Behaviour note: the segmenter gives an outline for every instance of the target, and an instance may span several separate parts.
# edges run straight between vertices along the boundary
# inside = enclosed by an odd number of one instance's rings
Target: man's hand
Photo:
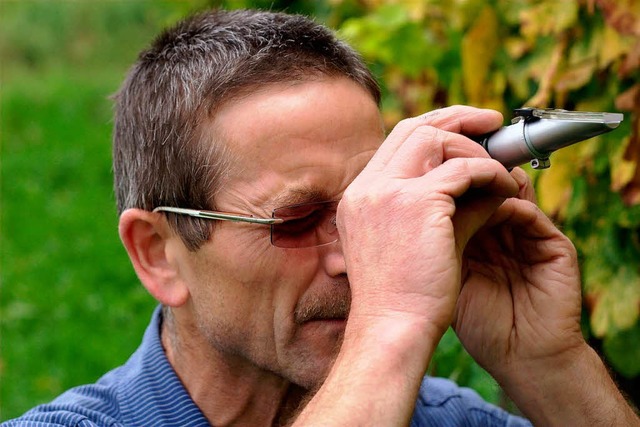
[[[313,423],[313,414],[325,413],[322,424],[355,424],[400,425],[408,423],[414,407],[419,387],[435,347],[452,320],[460,290],[463,251],[468,241],[506,199],[518,194],[518,183],[501,164],[490,158],[483,148],[463,135],[484,134],[502,125],[502,116],[494,111],[458,106],[435,111],[426,115],[402,121],[391,133],[362,172],[346,190],[338,209],[337,223],[352,294],[351,308],[341,349],[326,381],[301,415],[299,422],[303,424]]]
[[[499,379],[513,369],[522,369],[522,363],[533,363],[566,354],[582,347],[584,343],[580,327],[581,293],[579,272],[576,252],[572,244],[535,205],[526,174],[519,168],[512,172],[521,186],[520,196],[524,199],[508,199],[473,238],[465,250],[463,269],[463,284],[455,315],[454,328],[467,349],[481,364]]]
[[[487,133],[502,125],[501,114],[459,105],[403,121],[393,130],[364,170],[346,190],[338,210],[337,222],[352,293],[352,304],[341,349],[327,379],[297,420],[303,425],[318,423],[325,425],[363,424],[392,425],[407,424],[414,407],[418,388],[437,343],[451,322],[470,353],[500,381],[525,414],[541,424],[586,425],[635,419],[594,352],[587,347],[579,331],[580,287],[575,251],[571,243],[532,202],[533,192],[524,172],[518,169],[510,173],[479,145],[464,136]],[[595,382],[595,393],[580,382],[585,378]]]
[[[461,341],[470,354],[498,380],[522,410],[536,425],[637,425],[638,420],[620,394],[597,355],[585,342],[580,329],[581,291],[577,254],[573,245],[535,205],[533,191],[526,174],[517,167],[512,173],[520,185],[519,197],[507,200],[472,238],[464,252],[462,286],[456,309],[453,326]]]
[[[379,320],[383,322],[407,320],[423,322],[425,329],[422,339],[437,342],[451,322],[459,291],[462,253],[468,241],[506,199],[517,194],[518,184],[502,165],[490,158],[483,148],[459,133],[481,134],[493,130],[501,124],[502,118],[497,112],[458,106],[440,110],[401,122],[393,131],[364,170],[346,190],[339,208],[338,222],[352,293],[351,323],[373,324]]]

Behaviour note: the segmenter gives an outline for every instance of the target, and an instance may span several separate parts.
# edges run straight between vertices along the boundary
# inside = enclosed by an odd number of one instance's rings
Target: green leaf
[[[619,331],[631,328],[638,320],[640,308],[640,279],[636,266],[622,265],[609,280],[608,286],[604,287],[603,284],[599,284],[600,292],[597,297],[597,301],[594,308],[591,319],[591,324],[594,334],[598,337],[603,337]]]
[[[606,357],[612,366],[620,373],[626,377],[631,378],[640,375],[640,324],[637,324],[633,327],[628,329],[607,337],[604,341],[603,347]]]

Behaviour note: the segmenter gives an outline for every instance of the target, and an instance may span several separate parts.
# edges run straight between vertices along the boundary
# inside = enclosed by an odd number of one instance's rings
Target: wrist
[[[421,338],[424,334],[423,326],[420,322],[396,319],[392,322],[369,319],[368,323],[361,318],[354,319],[350,316],[340,351],[324,383],[296,420],[303,425],[314,425],[317,415],[322,414],[322,425],[366,425],[374,422],[381,425],[399,425],[408,424],[415,404],[420,385],[437,342],[425,342]]]
[[[342,357],[346,359],[354,358],[358,360],[363,359],[362,355],[367,354],[372,357],[364,358],[363,362],[370,361],[374,364],[383,363],[393,371],[404,372],[417,371],[421,379],[440,339],[444,332],[421,319],[408,316],[373,317],[367,316],[361,316],[354,313],[349,318],[345,331],[344,339],[338,359]]]
[[[499,381],[504,389],[524,414],[536,425],[628,425],[630,420],[637,420],[634,413],[618,390],[598,354],[585,343],[581,346],[563,354],[533,363],[514,366],[512,375],[503,377]]]

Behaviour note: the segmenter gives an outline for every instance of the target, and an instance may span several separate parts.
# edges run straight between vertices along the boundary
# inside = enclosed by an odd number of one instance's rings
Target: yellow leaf
[[[594,307],[591,316],[590,321],[593,332],[598,337],[602,337],[610,333],[615,331],[628,329],[635,325],[640,316],[640,278],[637,271],[634,266],[622,266],[617,271],[608,281],[605,287],[601,287]]]
[[[520,14],[521,28],[521,32],[527,39],[532,40],[540,36],[558,34],[574,25],[577,21],[578,17],[578,2],[574,0],[546,0],[536,2],[536,5],[523,10]]]
[[[626,160],[624,155],[631,140],[630,136],[626,136],[613,152],[610,157],[611,173],[610,171],[611,179],[611,187],[613,191],[617,192],[624,188],[627,184],[631,182],[635,174],[636,168],[639,166],[632,160]]]
[[[496,15],[492,8],[487,6],[482,11],[470,29],[463,38],[461,52],[462,58],[463,78],[465,94],[469,103],[475,105],[482,105],[485,95],[487,78],[498,47],[498,36],[497,31],[498,25]]]
[[[549,105],[552,91],[552,86],[563,58],[567,44],[567,38],[564,34],[557,38],[557,42],[554,47],[550,55],[543,58],[545,62],[544,68],[540,69],[541,73],[536,79],[539,83],[538,91],[527,101],[525,105],[539,107],[546,107]],[[533,64],[530,70],[533,71]],[[539,57],[536,61],[540,61]],[[536,76],[533,72],[532,76]]]
[[[631,39],[621,37],[619,33],[609,26],[605,26],[603,32],[601,49],[600,48],[598,65],[599,69],[605,69],[606,67],[617,59],[630,51],[632,46]]]
[[[608,292],[602,295],[597,301],[591,314],[590,319],[590,323],[593,334],[600,339],[605,336],[610,328],[611,321],[610,310],[611,305],[609,301],[610,295]]]
[[[408,12],[411,19],[414,20],[420,20],[424,18],[427,14],[429,7],[428,3],[423,0],[402,0],[401,2],[406,8]]]
[[[639,317],[640,291],[640,284],[638,276],[628,267],[621,267],[613,278],[609,288],[611,307],[610,313],[612,322],[611,326],[616,330],[623,330],[632,327],[637,321]]]
[[[565,218],[567,203],[571,195],[573,183],[573,178],[577,173],[577,169],[580,162],[578,161],[581,147],[577,144],[565,148],[556,152],[551,155],[551,168],[542,171],[539,176],[536,185],[539,204],[542,210],[549,215],[560,219]]]
[[[614,327],[619,330],[627,329],[635,325],[639,317],[640,297],[640,282],[638,276],[630,272],[628,268],[621,268],[614,280],[619,281],[618,286],[613,286],[611,292],[613,293],[612,322]]]
[[[532,47],[532,44],[523,39],[515,37],[508,37],[504,43],[504,47],[511,59],[517,60],[524,56]]]
[[[562,92],[579,89],[590,81],[596,68],[596,63],[594,59],[590,59],[576,65],[571,66],[560,75],[557,78],[555,85],[555,89]]]

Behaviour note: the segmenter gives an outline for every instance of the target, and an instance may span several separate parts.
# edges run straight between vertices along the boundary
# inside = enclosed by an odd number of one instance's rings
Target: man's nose
[[[334,277],[346,274],[346,265],[340,240],[338,240],[323,247],[322,248],[323,255],[322,260],[325,270],[329,276]],[[338,233],[336,228],[333,233]]]

